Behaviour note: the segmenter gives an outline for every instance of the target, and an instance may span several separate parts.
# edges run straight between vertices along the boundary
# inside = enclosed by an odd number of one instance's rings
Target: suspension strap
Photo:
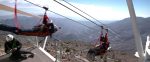
[[[45,11],[43,19],[43,24],[47,25],[49,19],[50,22],[51,21],[48,17],[46,11],[47,13],[48,9],[47,7],[41,7],[46,10]]]
[[[48,11],[45,9],[45,13],[44,14],[42,23],[44,24],[43,30],[42,34],[49,33],[48,28],[49,28],[48,25],[48,17],[46,12]],[[45,33],[45,31],[46,31],[46,32]]]
[[[104,37],[103,34],[103,28],[99,37],[100,46],[102,44],[103,38]]]
[[[108,36],[108,32],[106,32],[105,37],[106,43],[109,43]]]
[[[14,21],[15,25],[17,28],[18,30],[20,27],[17,17],[17,0],[15,0],[15,4],[14,13]]]
[[[49,19],[46,13],[46,10],[43,16],[43,21],[41,17],[40,21],[35,25],[37,26],[41,23],[45,24],[46,25],[47,24]]]
[[[47,18],[46,10],[43,18],[43,24],[47,25],[48,21],[48,16]]]
[[[101,38],[101,37],[103,34],[102,30],[95,44],[95,47],[99,41],[100,44],[101,46],[101,40],[100,42]]]

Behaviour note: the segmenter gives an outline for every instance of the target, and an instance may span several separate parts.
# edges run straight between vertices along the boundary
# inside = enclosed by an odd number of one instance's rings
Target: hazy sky
[[[119,20],[129,17],[129,14],[126,2],[126,0],[65,0],[67,1],[75,6],[89,14],[94,17],[100,20]],[[58,4],[52,0],[27,0],[30,1],[36,4],[40,4],[38,5],[49,7],[49,9],[55,12],[71,18],[74,19],[85,19],[83,18],[69,10]],[[147,11],[150,11],[150,8],[147,6],[150,6],[150,0],[133,0],[134,5],[135,9],[136,15],[142,17],[150,17],[150,12]],[[44,13],[44,10],[33,5],[24,1],[25,0],[18,0],[18,9],[19,9],[26,12],[31,13],[35,15],[38,15]],[[14,0],[0,0],[0,4],[3,4],[9,6],[14,7]],[[0,15],[5,15],[14,14],[9,12],[3,11],[1,11],[0,9],[1,14]],[[66,4],[66,3],[61,0],[57,0],[60,2],[70,7],[70,6]],[[52,16],[56,16],[55,15],[49,12],[48,11],[48,15]],[[71,7],[74,10],[78,12],[77,10]],[[89,16],[84,15],[87,17]]]

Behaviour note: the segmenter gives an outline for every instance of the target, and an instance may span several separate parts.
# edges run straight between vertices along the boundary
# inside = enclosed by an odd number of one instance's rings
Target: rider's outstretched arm
[[[16,34],[18,29],[16,28],[18,27],[12,27],[7,25],[1,24],[0,25],[0,30],[5,31],[11,32]]]

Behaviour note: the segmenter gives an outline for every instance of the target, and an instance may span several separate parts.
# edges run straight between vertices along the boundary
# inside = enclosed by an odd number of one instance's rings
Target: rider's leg
[[[20,53],[23,54],[30,54],[29,58],[30,57],[33,58],[34,57],[34,53],[30,52],[31,51],[20,50]]]
[[[11,56],[10,57],[11,60],[17,60],[22,59],[26,59],[26,57],[21,56],[21,54],[19,50],[15,50],[17,51],[13,51]]]

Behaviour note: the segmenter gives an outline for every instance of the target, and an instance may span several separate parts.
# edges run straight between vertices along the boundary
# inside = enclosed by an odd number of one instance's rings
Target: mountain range
[[[94,44],[96,40],[99,36],[100,32],[100,27],[99,27],[88,21],[80,20],[82,21],[76,21],[78,22],[88,26],[92,28],[94,28],[94,29],[91,29],[86,27],[82,25],[67,19],[63,18],[59,18],[51,17],[53,18],[49,18],[53,20],[54,24],[55,24],[59,27],[61,27],[61,29],[57,30],[59,31],[54,34],[54,37],[62,40],[78,40],[87,42],[91,42],[91,44]],[[106,21],[100,21],[102,22],[109,27],[105,27],[111,29],[110,31],[109,29],[109,40],[111,43],[112,48],[117,49],[129,51],[134,51],[136,50],[135,45],[132,29],[130,18],[126,18],[124,19],[119,21],[107,22],[109,21],[104,22]],[[137,17],[137,22],[138,28],[140,32],[142,38],[143,44],[144,45],[146,40],[146,36],[149,35],[150,30],[149,27],[150,21],[150,17],[145,18],[141,17]],[[29,17],[22,16],[18,17],[19,19],[20,25],[21,23],[22,28],[29,29],[30,29],[34,26],[38,24],[39,24],[40,20],[40,19]],[[14,23],[12,18],[8,18],[3,19],[0,19],[0,23],[5,24],[12,26],[14,26]],[[94,30],[95,28],[96,30]]]

